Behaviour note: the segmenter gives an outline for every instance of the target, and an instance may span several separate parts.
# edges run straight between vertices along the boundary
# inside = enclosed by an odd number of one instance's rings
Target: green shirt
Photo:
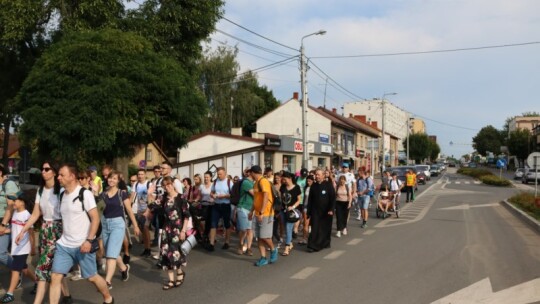
[[[296,184],[300,187],[301,191],[301,200],[300,204],[303,204],[304,200],[304,192],[307,180],[307,178],[298,177]]]
[[[253,197],[249,192],[249,190],[253,189],[254,183],[255,182],[247,178],[242,181],[240,192],[240,200],[238,206],[240,208],[246,209],[247,210],[251,210],[251,209],[253,205]]]
[[[4,180],[4,182],[0,187],[0,218],[4,218],[5,212],[7,208],[7,201],[6,196],[9,194],[16,194],[19,190],[19,188],[15,182],[11,180]]]

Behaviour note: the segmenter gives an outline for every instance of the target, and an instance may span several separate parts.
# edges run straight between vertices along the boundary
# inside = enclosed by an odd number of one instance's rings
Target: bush
[[[491,175],[484,175],[479,178],[484,184],[485,184],[497,186],[502,186],[507,187],[512,185],[512,184],[509,180],[502,178],[497,177],[499,176]]]
[[[530,192],[521,192],[509,198],[508,201],[537,219],[540,220],[540,205],[535,204],[535,200],[534,193]]]
[[[470,176],[475,178],[479,179],[483,176],[494,176],[494,174],[490,171],[485,169],[467,168],[462,168],[458,169],[457,173]]]

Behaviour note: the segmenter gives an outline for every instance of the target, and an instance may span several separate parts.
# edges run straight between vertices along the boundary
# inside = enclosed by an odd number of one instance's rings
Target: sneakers
[[[264,266],[269,264],[268,259],[267,261],[266,257],[261,257],[258,261],[254,263],[255,266],[260,267]]]
[[[355,219],[358,221],[362,221],[362,218],[360,214],[359,214],[357,218]]]
[[[151,250],[149,249],[144,249],[144,250],[140,255],[141,257],[145,257],[147,258],[151,256]]]
[[[124,253],[122,260],[124,264],[129,264],[130,262],[130,256],[125,254]]]
[[[152,255],[152,258],[155,260],[159,260],[160,258],[160,254],[158,253],[159,254]]]
[[[341,236],[341,231],[337,231],[336,236],[338,238],[342,237]]]
[[[9,303],[14,302],[15,299],[13,295],[8,293],[7,293],[1,298],[0,299],[0,303]]]
[[[128,264],[126,264],[126,270],[121,272],[122,281],[126,282],[127,280],[128,282],[129,277],[130,265]]]
[[[368,226],[366,222],[364,222],[361,226],[361,228],[367,228]]]
[[[205,247],[206,250],[212,252],[215,250],[214,245],[210,244],[207,244]]]
[[[70,279],[72,281],[77,281],[82,279],[82,277],[79,270],[76,270],[72,272],[72,275]]]
[[[106,284],[109,290],[113,289],[112,288],[112,284],[108,282],[106,282]]]
[[[347,233],[347,228],[344,228],[342,232],[343,235],[346,236],[348,232]]]
[[[277,261],[278,257],[278,248],[273,248],[275,249],[271,251],[270,256],[270,261],[268,262],[272,263],[275,263]]]
[[[253,256],[253,253],[251,249],[249,247],[246,251],[246,255],[251,256]]]
[[[229,244],[228,243],[224,243],[224,245],[222,247],[223,250],[225,250],[229,249]]]

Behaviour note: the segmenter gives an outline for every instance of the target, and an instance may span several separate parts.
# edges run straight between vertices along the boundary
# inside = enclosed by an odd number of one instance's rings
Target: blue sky
[[[225,17],[257,33],[295,49],[285,48],[256,36],[222,19],[216,27],[226,33],[272,50],[289,55],[297,55],[301,38],[320,29],[327,30],[327,35],[307,37],[304,42],[307,57],[314,57],[415,52],[513,44],[540,41],[540,1],[532,0],[406,0],[385,1],[381,0],[332,1],[284,0],[262,1],[234,0],[225,4]],[[483,127],[490,124],[501,129],[506,118],[527,111],[540,111],[540,43],[523,46],[468,51],[399,56],[384,56],[334,59],[312,58],[312,62],[350,93],[345,92],[330,80],[327,88],[327,107],[340,109],[343,103],[364,99],[380,98],[385,92],[397,92],[397,96],[388,96],[391,102],[425,120],[428,134],[437,136],[443,153],[457,157],[472,151],[472,137]],[[300,92],[300,77],[298,61],[259,73],[259,82],[267,86],[279,100],[285,101],[292,97],[293,92]],[[241,71],[258,68],[285,59],[280,56],[258,49],[216,32],[212,37],[212,47],[224,43],[238,46]],[[310,104],[317,106],[323,105],[326,77],[312,65],[308,75],[308,88]]]

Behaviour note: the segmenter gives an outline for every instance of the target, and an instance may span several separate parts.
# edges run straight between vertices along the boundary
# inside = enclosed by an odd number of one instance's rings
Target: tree
[[[438,144],[434,141],[431,141],[430,139],[429,150],[429,156],[431,160],[431,161],[435,161],[438,158],[441,151],[441,150]]]
[[[431,148],[432,148],[431,144],[432,140],[430,140],[426,133],[415,133],[409,135],[409,157],[415,161],[415,163],[421,163],[430,156]],[[405,139],[403,142],[404,149],[407,150],[407,142]]]
[[[163,137],[165,142],[175,147],[185,144],[188,137],[197,132],[206,112],[202,96],[192,79],[175,60],[156,53],[150,43],[138,35],[117,30],[72,32],[49,48],[37,62],[23,85],[18,105],[24,122],[20,129],[24,141],[36,143],[41,154],[64,160],[70,160],[82,163],[89,161],[110,161],[114,158],[130,156],[135,146]]]
[[[482,155],[486,155],[487,151],[498,153],[503,142],[503,139],[500,132],[492,126],[488,125],[480,130],[477,135],[473,139],[473,146],[476,150],[476,151]]]
[[[527,157],[532,150],[530,144],[531,132],[526,129],[520,129],[520,128],[515,131],[511,132],[508,141],[508,147],[510,154],[516,156],[521,164]]]

